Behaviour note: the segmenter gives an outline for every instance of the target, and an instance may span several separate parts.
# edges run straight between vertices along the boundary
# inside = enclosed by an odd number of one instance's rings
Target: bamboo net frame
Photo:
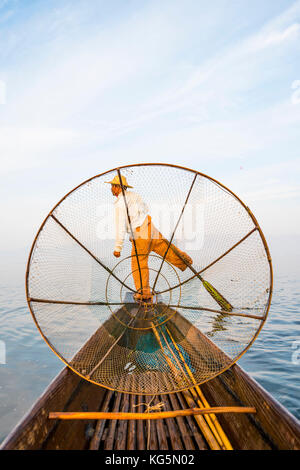
[[[121,167],[96,176],[82,183],[63,197],[44,220],[34,240],[29,257],[26,275],[26,291],[29,308],[37,327],[44,339],[57,356],[75,372],[85,379],[109,389],[144,395],[161,394],[190,389],[207,381],[226,370],[240,358],[256,339],[268,316],[273,286],[272,263],[267,243],[259,225],[251,211],[238,197],[222,184],[204,174],[179,166],[163,164],[141,164]],[[173,222],[168,234],[163,233],[166,248],[162,257],[149,255],[149,272],[156,299],[153,304],[136,304],[131,295],[137,292],[131,276],[131,257],[136,256],[141,286],[143,277],[125,187],[121,186],[133,249],[131,255],[130,244],[125,242],[123,259],[117,265],[112,255],[112,240],[102,239],[102,229],[108,219],[112,227],[112,199],[104,180],[117,175],[126,177],[148,204],[151,212],[152,205],[164,203],[164,210],[173,205]],[[190,210],[196,217],[201,211],[205,230],[202,245],[183,239],[180,246],[191,246],[193,262],[182,273],[168,262],[168,253],[177,242],[176,236],[186,228],[185,214]],[[97,220],[97,208],[100,203],[110,213],[101,221]],[[185,369],[184,362],[188,365],[190,373]],[[170,331],[172,340],[165,332]]]

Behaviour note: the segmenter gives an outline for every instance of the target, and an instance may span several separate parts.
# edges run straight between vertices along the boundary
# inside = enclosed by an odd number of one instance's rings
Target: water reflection
[[[212,321],[212,329],[206,333],[209,337],[213,338],[216,332],[226,331],[227,330],[226,325],[226,316],[225,316],[222,314],[216,314]]]

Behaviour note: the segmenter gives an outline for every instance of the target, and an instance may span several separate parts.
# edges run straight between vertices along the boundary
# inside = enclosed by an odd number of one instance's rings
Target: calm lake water
[[[5,352],[5,363],[0,363],[0,443],[29,409],[47,386],[62,368],[63,364],[52,352],[42,339],[34,324],[25,300],[24,283],[20,282],[0,282],[0,343],[1,349],[0,362],[3,362]],[[273,301],[268,319],[262,331],[252,347],[240,360],[239,364],[295,416],[300,420],[300,283],[298,275],[275,276]]]

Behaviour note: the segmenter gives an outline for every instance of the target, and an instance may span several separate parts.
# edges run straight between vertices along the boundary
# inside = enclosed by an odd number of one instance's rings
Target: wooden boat
[[[300,423],[243,370],[235,364],[220,375],[198,387],[194,387],[187,391],[155,396],[151,404],[158,409],[160,404],[164,404],[164,411],[183,410],[199,407],[199,399],[204,407],[255,407],[255,413],[230,413],[178,416],[170,418],[147,420],[105,419],[94,420],[76,419],[72,421],[59,419],[49,419],[50,412],[130,412],[139,413],[147,411],[144,404],[150,398],[108,390],[86,381],[67,367],[58,375],[24,418],[10,434],[1,446],[1,450],[99,450],[207,450],[211,449],[262,450],[283,450],[300,449]],[[171,321],[182,328],[188,325],[185,341],[192,341],[200,353],[204,347],[206,352],[216,347],[181,315],[177,312]],[[97,344],[97,338],[103,338],[103,328],[109,323],[119,325],[115,319],[109,319],[90,339],[74,358],[75,362],[84,356],[84,349],[92,343]],[[122,315],[122,307],[118,312]]]

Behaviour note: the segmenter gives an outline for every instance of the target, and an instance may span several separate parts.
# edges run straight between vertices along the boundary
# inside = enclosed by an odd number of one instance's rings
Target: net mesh
[[[266,243],[256,220],[240,200],[223,186],[205,175],[175,166],[159,164],[143,164],[114,170],[95,177],[79,186],[64,197],[48,216],[36,236],[29,259],[27,273],[27,293],[30,310],[41,333],[54,352],[76,372],[88,380],[105,387],[123,392],[150,395],[179,391],[207,381],[233,365],[255,339],[265,321],[269,309],[272,287],[272,271]],[[147,252],[138,252],[138,262],[133,265],[136,255],[134,242],[128,238],[137,232],[132,231],[133,210],[126,200],[129,190],[137,193],[147,205],[152,224],[163,236],[163,251],[152,244]],[[123,188],[120,196],[128,207],[127,233],[120,259],[113,256],[116,225],[114,199],[107,182],[121,175],[134,189]],[[147,270],[153,297],[151,301],[136,301],[135,294],[143,288],[138,286],[137,278],[144,279]],[[192,257],[192,265],[186,262],[182,268],[182,253]],[[225,298],[229,309],[217,300]]]

